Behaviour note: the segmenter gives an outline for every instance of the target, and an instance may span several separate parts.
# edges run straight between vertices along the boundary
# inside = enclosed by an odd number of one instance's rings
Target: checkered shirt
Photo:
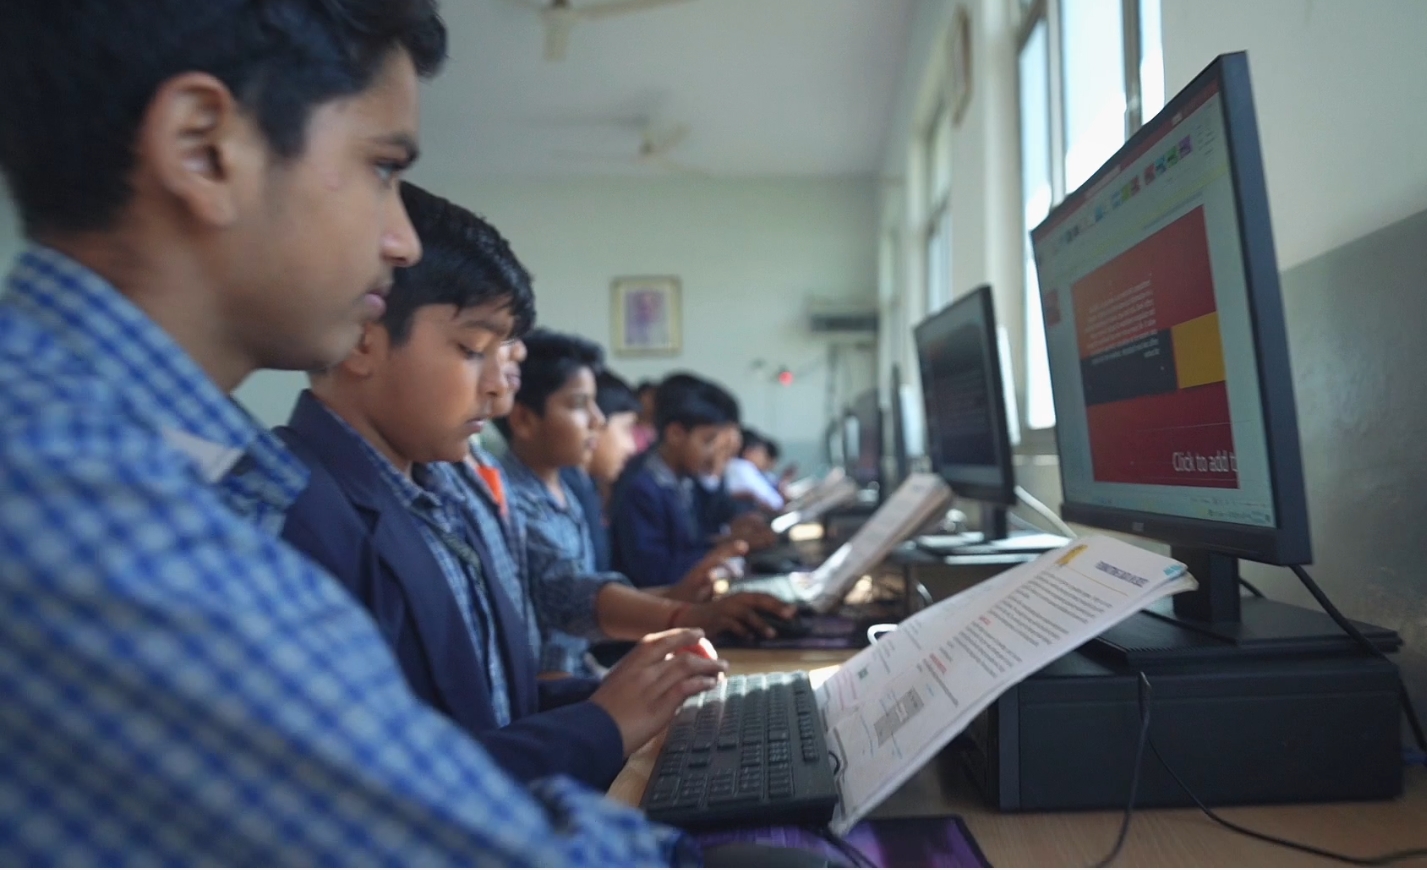
[[[470,500],[463,486],[451,476],[452,472],[441,463],[413,466],[411,478],[402,474],[391,461],[341,418],[323,405],[323,410],[355,438],[390,490],[415,519],[423,539],[441,569],[443,576],[454,596],[475,650],[486,666],[494,719],[501,728],[511,722],[510,690],[498,634],[494,629],[493,605],[487,592],[483,570],[465,563],[432,528],[433,524],[475,550],[468,538],[474,518],[463,503]]]
[[[526,557],[534,586],[574,582],[574,578],[586,578],[600,586],[608,582],[628,583],[627,579],[616,573],[596,573],[593,544],[583,511],[573,492],[561,481],[564,498],[563,506],[539,478],[511,451],[502,460],[513,511],[522,517],[526,535]],[[541,670],[563,672],[581,676],[592,675],[584,657],[589,648],[589,639],[552,627],[546,628],[541,653]]]
[[[558,776],[523,789],[501,772],[473,740],[413,696],[373,622],[343,588],[273,535],[306,475],[280,443],[230,400],[161,329],[103,280],[55,251],[35,247],[19,257],[0,310],[0,748],[0,865],[633,865],[697,859],[687,839]]]
[[[476,494],[475,504],[479,507],[480,523],[478,530],[491,553],[493,571],[502,573],[502,581],[510,588],[519,589],[523,601],[531,602],[534,616],[532,650],[540,652],[544,633],[558,629],[578,637],[603,640],[595,610],[595,600],[600,590],[610,582],[628,582],[619,574],[589,574],[571,571],[547,572],[547,566],[531,564],[530,559],[529,532],[522,512],[511,503],[507,519],[502,521],[488,487],[471,468],[461,467],[461,477]],[[482,448],[473,446],[471,461],[500,469],[500,462]],[[506,483],[507,498],[513,500],[509,478],[501,472]]]

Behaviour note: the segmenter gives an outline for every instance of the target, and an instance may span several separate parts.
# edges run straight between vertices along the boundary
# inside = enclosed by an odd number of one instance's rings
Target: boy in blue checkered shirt
[[[533,588],[563,576],[596,576],[592,533],[577,497],[561,476],[561,470],[580,467],[589,461],[606,421],[596,402],[596,377],[604,363],[601,347],[579,336],[538,329],[525,339],[527,358],[521,366],[520,384],[511,413],[495,421],[510,448],[502,464],[512,510],[519,514],[525,531],[525,566]],[[675,625],[696,625],[715,635],[726,632],[746,636],[751,632],[772,634],[759,612],[791,613],[791,607],[767,595],[746,593],[706,602],[694,591],[694,602],[680,602],[691,587],[697,591],[703,567],[695,565],[685,583],[637,592],[620,574],[604,574],[618,579],[622,586],[605,588],[595,603],[600,624],[642,626],[645,631]],[[542,667],[547,673],[585,674],[591,671],[584,658],[590,636],[571,635],[545,620]]]
[[[0,865],[635,865],[698,860],[685,838],[560,777],[519,785],[470,737],[414,696],[372,620],[338,583],[275,536],[308,471],[228,396],[256,368],[316,370],[339,362],[383,307],[393,271],[422,256],[398,194],[399,172],[416,157],[418,77],[434,73],[445,55],[445,31],[430,0],[5,0],[0,48],[0,165],[33,246],[18,258],[0,300],[0,699]]]

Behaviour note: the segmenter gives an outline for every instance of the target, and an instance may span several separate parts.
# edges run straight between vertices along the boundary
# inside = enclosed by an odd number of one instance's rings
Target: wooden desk
[[[961,814],[989,860],[997,866],[1089,866],[1102,859],[1113,845],[1123,815],[1120,811],[1010,814],[989,809],[962,776],[930,764],[887,800],[875,815],[889,817]],[[1427,848],[1427,769],[1409,770],[1403,798],[1386,802],[1233,808],[1222,810],[1221,816],[1256,831],[1362,857],[1402,849]],[[1227,830],[1194,809],[1136,810],[1127,841],[1116,863],[1120,866],[1342,866],[1330,861],[1248,838]],[[817,683],[850,653],[723,650],[735,673],[809,669]],[[611,797],[637,806],[662,743],[662,736],[636,752],[609,791]],[[1425,859],[1399,866],[1427,866]]]

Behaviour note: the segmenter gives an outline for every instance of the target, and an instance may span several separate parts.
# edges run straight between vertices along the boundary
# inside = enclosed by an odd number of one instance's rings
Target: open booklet
[[[859,491],[858,484],[839,469],[835,469],[826,478],[799,497],[787,503],[783,512],[770,521],[770,527],[776,534],[782,534],[798,524],[817,520],[830,511],[855,500]]]
[[[919,473],[909,476],[853,536],[813,571],[787,575],[793,597],[820,613],[828,613],[836,609],[858,581],[874,569],[895,547],[922,528],[949,505],[953,497],[952,491],[941,478],[932,474]],[[735,586],[736,590],[758,590],[758,579]]]
[[[1196,588],[1183,564],[1108,537],[1090,536],[1008,571],[913,615],[892,632],[842,665],[816,692],[830,751],[840,762],[836,779],[841,799],[830,827],[844,834],[915,773],[1007,689],[1161,597]]]

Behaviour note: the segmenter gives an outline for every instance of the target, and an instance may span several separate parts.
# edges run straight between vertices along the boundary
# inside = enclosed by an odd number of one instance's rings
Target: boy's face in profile
[[[267,165],[239,166],[253,177],[247,190],[236,189],[239,202],[229,240],[215,255],[225,260],[232,279],[223,300],[227,307],[221,313],[256,366],[312,371],[341,361],[355,345],[364,327],[381,315],[394,268],[418,261],[421,247],[400,200],[398,172],[414,158],[418,121],[417,75],[406,51],[394,50],[366,91],[314,107],[307,124],[304,150],[296,157],[282,162],[268,152]]]
[[[469,453],[469,438],[481,432],[495,410],[497,401],[512,390],[503,371],[509,352],[506,342],[514,327],[514,320],[504,300],[463,309],[450,305],[425,305],[415,312],[405,342],[394,347],[384,326],[367,327],[367,376],[373,379],[370,412],[379,435],[401,455],[414,463],[463,461]]]
[[[562,386],[547,397],[542,413],[538,415],[530,408],[517,404],[510,417],[512,435],[517,441],[530,447],[543,465],[561,468],[583,466],[589,461],[595,450],[600,431],[605,425],[605,418],[595,402],[596,384],[593,372],[585,366],[573,373]]]
[[[725,427],[721,425],[705,424],[687,428],[678,423],[671,423],[665,430],[665,440],[669,445],[668,460],[672,470],[683,476],[703,476],[715,473],[721,446],[726,442]]]
[[[515,404],[515,396],[521,385],[521,372],[520,367],[527,357],[528,352],[523,340],[516,339],[503,344],[501,350],[501,371],[507,386],[507,390],[495,398],[490,415],[491,419],[505,418],[510,414]]]
[[[741,431],[736,425],[730,424],[720,428],[712,466],[704,474],[720,477],[723,476],[732,457],[738,454],[742,444]]]
[[[637,412],[627,411],[614,414],[607,418],[605,426],[600,432],[595,448],[587,465],[588,472],[597,481],[612,483],[618,478],[630,458],[635,454],[637,447],[633,431],[639,418]]]
[[[764,445],[760,443],[746,449],[742,452],[742,457],[750,462],[759,470],[766,473],[772,469],[774,463]]]

